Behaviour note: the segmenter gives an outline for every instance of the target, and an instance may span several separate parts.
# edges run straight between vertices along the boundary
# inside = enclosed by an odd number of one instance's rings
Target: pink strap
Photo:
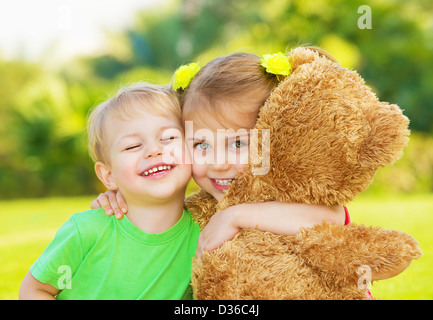
[[[345,214],[345,225],[349,225],[351,223],[350,216],[348,210],[346,206],[344,206]]]
[[[349,225],[351,223],[350,218],[350,217],[347,207],[344,206],[345,214],[345,225]],[[373,300],[374,298],[371,293],[369,289],[367,289],[367,292],[365,298],[367,300]]]

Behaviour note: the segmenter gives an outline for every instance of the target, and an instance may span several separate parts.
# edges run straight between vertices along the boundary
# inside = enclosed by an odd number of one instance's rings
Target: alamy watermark
[[[72,8],[68,5],[62,5],[57,8],[57,15],[58,13],[57,24],[58,28],[62,30],[70,30],[72,27]]]
[[[57,282],[58,288],[61,290],[68,289],[72,289],[72,274],[71,267],[68,265],[62,265],[58,267],[57,273],[61,274]]]
[[[372,11],[370,6],[366,5],[361,5],[363,6],[358,7],[358,11],[356,11],[360,14],[362,14],[358,19],[358,20],[357,24],[359,29],[372,29]]]
[[[358,288],[363,290],[372,288],[371,287],[372,275],[371,268],[367,265],[362,265],[358,268],[357,272],[360,276],[358,279]]]
[[[200,128],[194,132],[194,126],[192,121],[185,121],[185,127],[186,145],[190,152],[190,157],[183,157],[181,153],[184,152],[175,144],[168,144],[163,148],[162,155],[162,159],[166,164],[175,163],[176,159],[183,159],[185,164],[195,164],[199,165],[208,164],[239,164],[244,165],[251,164],[252,175],[264,175],[268,173],[270,168],[270,129],[241,129],[235,130],[230,128],[226,129],[219,129],[215,131],[205,128]],[[243,151],[241,156],[235,152],[227,152],[227,140],[240,141],[240,138],[246,141],[246,147],[248,147],[248,152]],[[209,151],[197,148],[193,145],[198,141],[203,142],[213,146]],[[178,132],[179,137],[184,135],[180,132]],[[259,143],[259,138],[261,138],[261,143]]]

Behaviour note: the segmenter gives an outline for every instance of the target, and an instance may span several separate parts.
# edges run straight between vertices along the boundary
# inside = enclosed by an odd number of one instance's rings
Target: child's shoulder
[[[92,246],[96,242],[100,240],[104,235],[113,231],[113,222],[115,219],[114,215],[110,216],[106,215],[102,208],[98,209],[93,209],[73,214],[70,218],[67,223],[79,236],[83,244],[86,248]]]
[[[114,216],[109,216],[104,212],[102,208],[97,209],[92,209],[81,212],[76,213],[72,215],[70,219],[76,223],[79,228],[92,228],[99,227],[108,223],[114,219]]]

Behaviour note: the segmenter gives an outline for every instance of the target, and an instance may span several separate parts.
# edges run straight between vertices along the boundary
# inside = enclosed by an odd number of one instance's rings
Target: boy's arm
[[[313,205],[275,202],[253,203],[241,204],[230,207],[214,214],[199,236],[198,248],[196,253],[199,258],[203,251],[212,251],[221,245],[226,241],[231,240],[241,229],[248,228],[261,230],[283,235],[295,235],[299,232],[301,228],[310,228],[325,221],[335,224],[339,224],[343,225],[345,221],[345,212],[343,207],[337,206]]]
[[[55,300],[55,296],[61,291],[49,284],[43,283],[34,278],[32,274],[29,271],[24,278],[21,284],[19,292],[19,300]]]

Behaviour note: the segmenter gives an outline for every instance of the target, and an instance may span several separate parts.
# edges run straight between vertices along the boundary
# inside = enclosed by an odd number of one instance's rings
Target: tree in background
[[[20,61],[0,62],[0,176],[1,198],[29,196],[66,195],[97,193],[100,186],[94,176],[92,165],[87,153],[85,123],[88,110],[123,84],[142,80],[157,83],[168,83],[173,72],[179,65],[195,61],[205,63],[216,56],[241,51],[261,54],[287,50],[300,45],[315,45],[329,51],[343,66],[356,69],[376,91],[381,99],[400,105],[411,120],[411,130],[423,133],[413,137],[428,144],[433,131],[433,101],[430,94],[433,83],[429,71],[433,69],[433,3],[428,0],[405,1],[399,0],[368,1],[360,0],[326,0],[322,1],[304,0],[183,0],[171,1],[171,6],[137,13],[134,26],[111,37],[112,47],[99,55],[77,58],[59,71],[52,73],[43,66]],[[407,157],[415,162],[422,158],[422,165],[414,165],[404,160],[397,174],[404,179],[401,190],[410,185],[411,190],[433,190],[433,159],[431,154]],[[358,10],[364,4],[371,8],[371,29],[361,29],[357,24],[362,14]],[[423,174],[422,187],[416,187],[416,181]],[[416,141],[411,150],[423,152]],[[396,173],[388,170],[388,178]]]
[[[172,71],[182,64],[199,59],[208,53],[209,58],[243,49],[258,53],[266,53],[305,44],[319,46],[332,53],[343,66],[357,69],[370,85],[374,87],[382,99],[401,105],[411,119],[411,128],[418,131],[433,133],[433,103],[430,92],[433,83],[433,79],[426,70],[433,70],[433,2],[426,0],[407,1],[397,0],[393,1],[335,0],[316,1],[312,0],[240,0],[236,1],[222,0],[185,0],[180,2],[165,14],[139,13],[134,27],[124,33],[125,41],[130,49],[128,60],[122,62],[113,55],[110,60],[105,56],[95,59],[93,63],[111,61],[112,69],[111,78],[129,68],[147,65]],[[372,29],[359,29],[358,22],[362,14],[357,11],[360,7],[366,5],[371,7]]]

